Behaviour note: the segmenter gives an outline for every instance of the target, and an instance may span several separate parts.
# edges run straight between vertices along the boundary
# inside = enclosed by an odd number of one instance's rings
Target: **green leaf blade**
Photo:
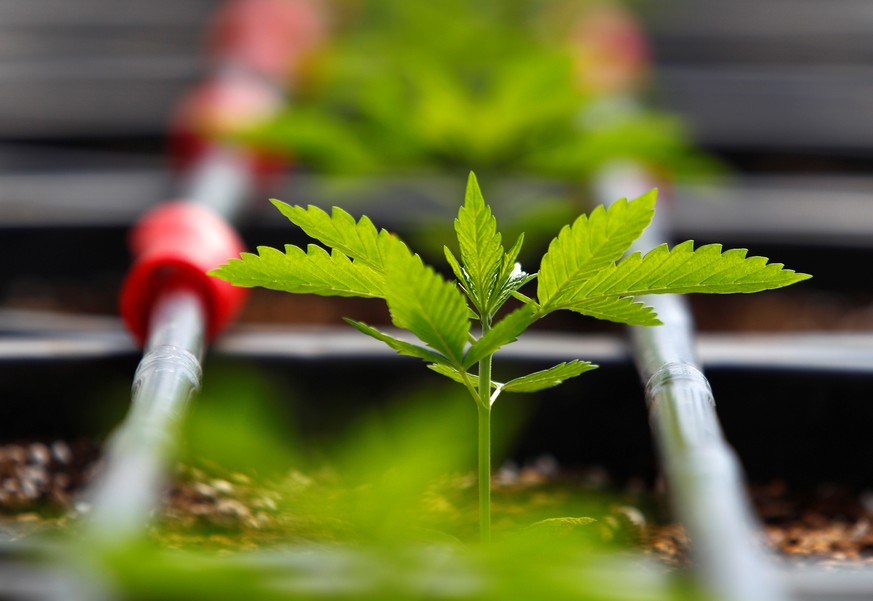
[[[471,298],[480,309],[486,308],[495,283],[499,276],[502,267],[503,251],[501,236],[497,231],[496,220],[490,208],[485,202],[475,175],[471,172],[468,179],[464,204],[460,209],[454,225],[460,249],[461,260],[468,275]]]
[[[425,265],[417,255],[395,252],[386,263],[386,281],[385,296],[393,322],[397,326],[411,331],[426,344],[450,360],[453,365],[461,366],[465,346],[470,332],[470,323],[467,302],[454,283],[446,281],[431,268]]]
[[[524,242],[524,233],[521,233],[512,247],[506,253],[503,260],[503,264],[500,276],[501,280],[505,280],[510,277]]]
[[[319,208],[311,205],[307,207],[295,206],[273,199],[271,201],[287,219],[299,227],[308,235],[329,247],[339,250],[350,258],[363,263],[378,271],[383,269],[386,246],[403,243],[384,230],[378,231],[368,217],[362,216],[358,222],[347,212],[337,207],[333,208],[330,214]]]
[[[502,387],[502,392],[513,392],[524,393],[535,392],[556,386],[568,379],[597,368],[598,366],[586,361],[573,360],[573,361],[561,363],[545,370],[532,373],[506,382]]]
[[[458,281],[465,287],[469,285],[468,278],[468,274],[464,271],[459,262],[448,247],[444,247],[444,254],[447,262]]]
[[[603,269],[594,276],[570,290],[562,297],[561,308],[569,308],[580,301],[608,297],[617,297],[672,293],[678,294],[697,293],[723,294],[734,293],[751,293],[784,287],[810,278],[812,276],[787,269],[780,263],[769,263],[765,257],[746,257],[746,249],[733,249],[723,252],[720,244],[705,245],[695,250],[692,241],[686,241],[670,249],[665,245],[661,245],[643,256],[635,253],[616,265]]]
[[[519,289],[529,282],[536,278],[536,274],[529,274],[523,271],[520,264],[516,263],[513,268],[505,277],[501,276],[501,279],[495,288],[493,296],[491,300],[491,307],[495,312],[511,297],[515,296],[520,299],[524,295],[516,296]],[[533,307],[534,303],[529,298],[525,303]]]
[[[444,364],[437,363],[433,363],[428,365],[431,370],[452,380],[460,384],[465,385],[469,384],[474,389],[478,387],[479,378],[475,375],[464,372],[455,367]],[[464,381],[465,374],[468,381]]]
[[[653,308],[631,297],[622,296],[620,297],[604,297],[580,300],[572,304],[566,305],[565,309],[601,320],[628,325],[641,326],[654,326],[662,324]]]
[[[384,277],[368,266],[352,261],[339,251],[329,253],[319,246],[309,245],[306,251],[288,244],[283,252],[270,247],[258,247],[257,253],[244,253],[237,259],[233,259],[208,273],[242,287],[259,287],[295,293],[305,293],[327,296],[384,298]]]
[[[380,331],[363,322],[358,321],[348,318],[344,318],[345,321],[356,328],[363,333],[371,337],[384,343],[398,353],[402,355],[419,358],[435,364],[445,364],[448,360],[439,354],[422,347],[413,344]]]
[[[633,200],[620,199],[607,208],[599,206],[588,216],[582,215],[571,225],[565,226],[551,244],[542,259],[538,277],[538,288],[537,293],[539,302],[547,308],[560,302],[564,294],[602,269],[618,261],[627,250],[631,243],[639,237],[652,220],[658,190],[653,190]]]
[[[469,368],[482,359],[496,352],[499,348],[516,340],[519,335],[531,324],[535,316],[534,308],[526,305],[515,310],[499,321],[470,347],[465,354],[463,364],[465,368]]]

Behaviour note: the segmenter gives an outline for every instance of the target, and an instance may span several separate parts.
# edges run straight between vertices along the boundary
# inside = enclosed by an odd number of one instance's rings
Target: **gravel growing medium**
[[[162,505],[152,533],[169,547],[204,546],[232,551],[312,539],[323,534],[321,526],[284,509],[289,505],[280,493],[318,485],[315,479],[294,471],[275,487],[267,486],[242,473],[225,473],[219,478],[211,470],[179,465]],[[661,496],[637,478],[617,485],[603,469],[562,470],[547,456],[525,466],[506,465],[496,473],[493,481],[496,523],[507,524],[527,512],[547,511],[574,496],[609,494],[610,501],[601,505],[591,527],[599,540],[630,545],[672,569],[690,566],[689,542],[682,528],[665,520]],[[873,563],[873,492],[832,485],[796,490],[779,480],[752,486],[750,491],[771,546],[786,560],[845,567]],[[10,541],[54,528],[71,528],[78,513],[89,508],[75,496],[99,472],[99,451],[91,442],[55,440],[0,445],[0,533]],[[440,485],[450,492],[435,493],[434,506],[449,520],[456,519],[475,490],[475,478],[456,475]],[[326,527],[328,537],[342,534],[341,526]]]

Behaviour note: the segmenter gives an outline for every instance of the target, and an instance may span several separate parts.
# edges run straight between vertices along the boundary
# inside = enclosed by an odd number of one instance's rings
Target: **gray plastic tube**
[[[90,492],[90,533],[104,541],[121,543],[142,533],[152,510],[157,507],[164,482],[165,465],[175,447],[178,430],[191,396],[201,385],[201,361],[204,345],[204,310],[198,295],[184,288],[167,294],[158,300],[151,317],[152,326],[143,357],[134,376],[131,409],[123,422],[110,438],[105,451],[105,470]]]
[[[716,413],[714,396],[695,356],[693,322],[684,298],[674,295],[659,295],[642,299],[656,309],[663,326],[630,328],[633,350],[639,373],[644,384],[650,422],[675,516],[685,527],[689,535],[695,574],[704,590],[720,601],[784,601],[789,599],[776,576],[764,545],[763,535],[755,520],[744,488],[740,465],[734,452],[725,441]],[[599,199],[609,203],[623,196],[633,197],[646,191],[648,178],[634,167],[616,167],[600,175],[596,190]],[[662,201],[655,221],[632,249],[644,253],[666,240],[660,225],[665,213]]]
[[[91,533],[96,537],[120,543],[143,532],[152,511],[158,506],[164,483],[167,462],[175,448],[178,431],[191,397],[200,388],[202,376],[201,364],[206,324],[205,310],[198,295],[190,289],[181,288],[167,292],[156,301],[150,317],[149,333],[143,356],[134,376],[131,409],[120,426],[112,435],[105,450],[105,471],[88,494]],[[202,205],[228,219],[235,217],[253,185],[253,175],[240,151],[234,148],[217,145],[209,150],[194,166],[182,186],[183,197],[191,202]]]

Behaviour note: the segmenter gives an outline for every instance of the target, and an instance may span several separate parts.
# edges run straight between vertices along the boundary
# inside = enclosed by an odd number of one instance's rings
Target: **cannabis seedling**
[[[470,173],[464,203],[454,224],[460,251],[460,261],[446,246],[445,256],[458,282],[447,281],[395,236],[375,227],[366,215],[357,220],[337,207],[329,214],[313,206],[305,208],[272,201],[288,219],[331,250],[310,243],[305,250],[288,244],[284,251],[260,246],[257,254],[246,253],[210,273],[236,285],[331,296],[378,298],[386,300],[393,324],[416,335],[421,345],[402,340],[356,320],[345,321],[402,354],[424,359],[432,370],[465,386],[477,405],[480,530],[482,541],[490,541],[490,410],[500,394],[532,392],[549,388],[597,367],[589,362],[574,360],[501,383],[491,379],[492,356],[503,346],[515,341],[532,323],[556,311],[567,310],[604,320],[633,325],[659,325],[654,309],[634,299],[639,295],[667,293],[721,293],[754,292],[782,287],[810,278],[760,257],[747,257],[744,249],[722,250],[721,245],[711,244],[695,249],[691,240],[671,248],[663,244],[643,256],[637,253],[621,258],[653,219],[656,190],[630,201],[623,199],[606,208],[601,206],[564,227],[548,247],[537,274],[525,274],[517,260],[524,236],[505,251],[491,208],[485,203],[475,176]],[[511,297],[520,301],[520,306],[497,320],[498,312]],[[534,279],[538,280],[535,299],[521,293],[519,289]],[[474,320],[479,321],[478,336],[472,333]]]

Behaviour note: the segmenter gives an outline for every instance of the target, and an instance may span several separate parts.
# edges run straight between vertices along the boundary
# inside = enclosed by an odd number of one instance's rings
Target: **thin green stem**
[[[479,484],[480,539],[483,544],[491,543],[491,509],[490,505],[491,487],[490,424],[490,406],[484,406],[480,405],[478,409],[478,435],[479,439],[478,454]]]
[[[462,374],[463,383],[466,388],[471,395],[474,401],[478,407],[479,399],[479,392],[473,384],[469,377],[469,374],[466,372],[461,372]]]
[[[490,401],[491,387],[491,354],[479,361],[478,436],[479,507],[480,523],[480,537],[482,543],[489,543],[491,539],[491,509],[490,505],[491,489],[491,447],[490,424],[491,405]],[[482,331],[483,335],[487,332],[490,326],[489,320],[483,317],[482,324]]]

